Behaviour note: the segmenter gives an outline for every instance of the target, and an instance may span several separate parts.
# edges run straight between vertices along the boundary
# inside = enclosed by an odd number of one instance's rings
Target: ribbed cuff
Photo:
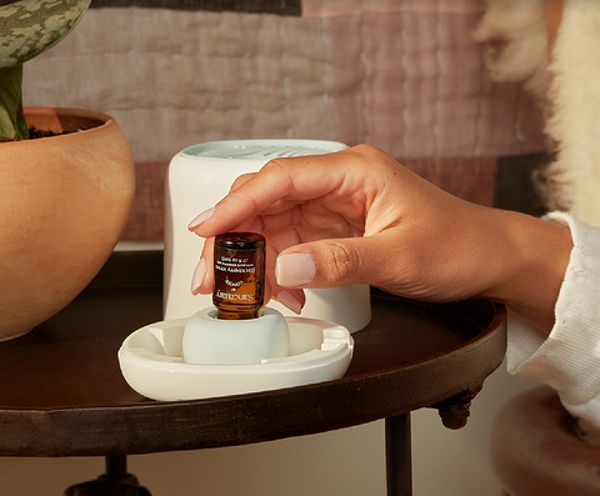
[[[555,307],[555,324],[547,339],[543,339],[514,314],[509,317],[509,342],[507,356],[508,371],[519,376],[532,378],[550,386],[558,392],[565,407],[575,415],[585,418],[598,426],[600,421],[600,230],[576,220],[570,214],[554,212],[545,216],[546,220],[563,223],[569,226],[574,245]]]

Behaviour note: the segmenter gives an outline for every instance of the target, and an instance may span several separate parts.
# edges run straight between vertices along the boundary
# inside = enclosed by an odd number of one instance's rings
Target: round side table
[[[386,418],[387,495],[392,496],[411,495],[410,412],[423,407],[438,407],[444,426],[457,429],[467,422],[470,401],[481,388],[484,380],[503,360],[506,342],[504,308],[491,302],[474,300],[442,305],[426,304],[402,299],[377,291],[372,292],[373,318],[369,326],[355,334],[355,355],[348,371],[342,380],[265,392],[194,401],[156,402],[142,397],[129,388],[120,374],[116,353],[123,339],[136,328],[162,318],[162,254],[158,252],[116,253],[93,282],[71,305],[24,337],[0,344],[0,375],[5,382],[0,394],[0,456],[106,456],[107,472],[97,480],[73,486],[66,493],[72,496],[121,494],[150,495],[126,469],[126,455],[246,444],[337,429]]]

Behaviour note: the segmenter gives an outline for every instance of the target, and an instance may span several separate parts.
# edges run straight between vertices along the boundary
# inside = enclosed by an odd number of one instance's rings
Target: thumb
[[[381,248],[382,241],[378,235],[373,237],[347,238],[322,240],[294,246],[280,253],[276,261],[275,272],[277,282],[280,286],[289,287],[318,287],[323,288],[349,284],[364,283],[377,284],[380,275],[379,273],[384,258]]]

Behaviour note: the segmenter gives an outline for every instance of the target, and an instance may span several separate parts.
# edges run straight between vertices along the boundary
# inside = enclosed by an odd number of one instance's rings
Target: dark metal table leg
[[[412,496],[411,457],[411,442],[410,413],[398,416],[386,418],[385,423],[386,447],[386,465],[387,487],[387,496]]]
[[[144,487],[140,485],[137,479],[134,475],[127,472],[127,462],[125,454],[117,456],[108,456],[105,458],[106,468],[106,473],[100,476],[95,480],[77,484],[68,488],[65,493],[65,496],[151,496],[150,492]]]

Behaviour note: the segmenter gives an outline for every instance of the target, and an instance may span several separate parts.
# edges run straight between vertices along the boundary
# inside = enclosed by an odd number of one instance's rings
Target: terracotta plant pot
[[[99,270],[111,253],[128,218],[134,191],[134,168],[128,144],[115,121],[105,114],[83,110],[46,108],[28,108],[25,113],[29,126],[55,131],[83,129],[69,134],[31,140],[0,143],[0,308],[0,341],[22,335],[63,308],[78,295]]]

